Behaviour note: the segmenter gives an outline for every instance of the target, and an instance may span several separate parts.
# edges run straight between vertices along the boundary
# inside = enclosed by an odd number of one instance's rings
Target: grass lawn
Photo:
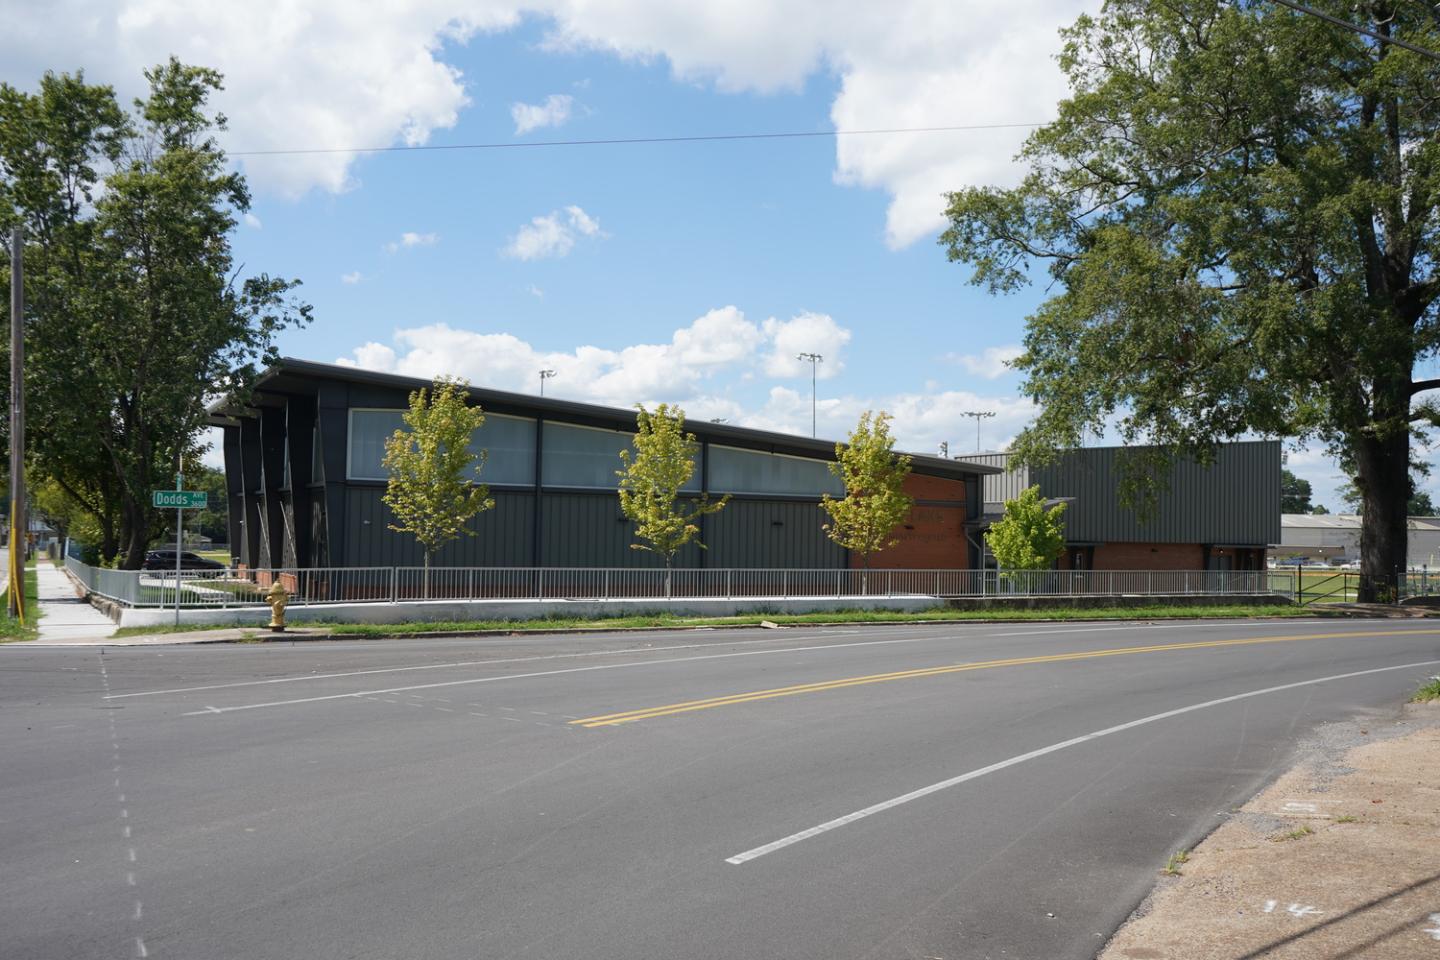
[[[873,610],[802,614],[764,614],[715,618],[692,618],[664,615],[656,615],[601,619],[577,618],[549,618],[522,620],[411,622],[396,624],[303,624],[329,629],[334,636],[387,636],[436,632],[490,631],[539,632],[563,628],[714,627],[750,626],[766,620],[780,625],[849,623],[1042,621],[1053,620],[1131,620],[1321,616],[1323,612],[1288,606],[1250,605],[1219,605],[1215,606],[1164,606],[1117,608],[1057,608],[1041,610],[1008,610],[966,611],[941,608],[917,612]]]
[[[38,603],[38,579],[33,561],[27,564],[24,579],[26,603],[26,623],[22,626],[19,620],[8,615],[8,602],[0,606],[0,643],[34,639],[38,632],[36,622],[40,615]]]
[[[801,614],[765,614],[712,618],[694,618],[665,615],[653,615],[607,618],[556,617],[521,620],[416,621],[393,624],[372,624],[305,621],[291,624],[298,629],[323,629],[336,636],[377,637],[442,632],[446,633],[479,631],[542,632],[560,629],[615,629],[754,626],[764,621],[785,625],[889,623],[1042,621],[1059,620],[1146,620],[1169,619],[1323,617],[1325,611],[1289,606],[1255,605],[1218,605],[1214,606],[1164,606],[1121,608],[1059,608],[1044,610],[963,611],[940,608],[916,612],[873,610]],[[113,635],[119,637],[232,629],[254,625],[220,624],[184,625],[122,628]]]

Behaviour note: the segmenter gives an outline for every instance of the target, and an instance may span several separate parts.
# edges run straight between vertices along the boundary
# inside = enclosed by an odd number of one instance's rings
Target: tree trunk
[[[99,545],[99,555],[106,565],[113,563],[119,549],[119,542],[113,519],[108,516],[103,516],[98,519],[101,530],[101,541]]]
[[[668,601],[672,596],[672,583],[671,578],[672,564],[673,560],[672,556],[667,555],[666,559],[665,582],[665,597]]]
[[[430,576],[431,554],[427,549],[424,554],[423,588],[422,599],[430,599],[430,592],[429,588],[430,582]]]
[[[1399,576],[1405,570],[1407,561],[1407,507],[1410,490],[1409,434],[1401,430],[1395,437],[1363,438],[1356,446],[1357,486],[1362,494],[1361,579],[1358,598],[1360,602],[1394,602],[1398,597]]]
[[[143,505],[128,495],[124,499],[122,509],[122,541],[123,559],[120,568],[128,570],[137,570],[142,567],[149,543],[149,517]]]

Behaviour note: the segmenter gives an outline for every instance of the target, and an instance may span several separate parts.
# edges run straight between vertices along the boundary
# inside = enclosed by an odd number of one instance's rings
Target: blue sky
[[[820,434],[839,437],[867,407],[892,411],[901,443],[913,450],[973,450],[976,430],[964,410],[996,410],[981,439],[987,450],[1005,443],[1033,413],[1001,360],[1014,354],[1040,290],[997,299],[967,285],[968,269],[949,263],[935,242],[946,188],[1014,181],[1021,171],[1010,162],[1023,132],[996,130],[794,140],[375,153],[239,158],[256,194],[251,218],[236,231],[235,252],[247,268],[301,278],[316,322],[281,338],[285,354],[428,376],[448,372],[503,389],[537,390],[539,368],[558,370],[546,393],[613,404],[680,402],[692,416],[808,433],[810,369],[793,358],[801,349],[821,354]],[[128,95],[140,92],[140,69],[173,53],[225,72],[230,150],[483,143],[1046,121],[1062,88],[1053,61],[1057,28],[1088,6],[1074,0],[1020,0],[1001,10],[979,3],[903,0],[893,3],[740,0],[690,9],[660,0],[417,1],[405,8],[362,8],[336,0],[239,5],[175,0],[60,0],[43,20],[29,4],[0,0],[0,14],[20,29],[0,42],[0,79],[30,87],[42,69],[78,69]],[[1317,451],[1295,451],[1291,464],[1334,510],[1335,466]]]

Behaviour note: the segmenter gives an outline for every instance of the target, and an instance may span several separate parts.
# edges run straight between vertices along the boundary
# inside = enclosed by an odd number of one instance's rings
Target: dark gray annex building
[[[409,566],[422,564],[424,556],[413,537],[389,530],[390,515],[382,500],[386,474],[381,464],[384,440],[399,426],[411,391],[430,385],[426,381],[329,364],[283,359],[261,376],[247,407],[219,405],[211,411],[211,423],[222,428],[233,562],[254,568]],[[477,388],[469,392],[487,416],[473,443],[489,452],[481,477],[491,490],[496,505],[470,522],[476,536],[462,536],[437,554],[436,565],[499,567],[627,567],[660,565],[650,552],[631,549],[634,529],[619,511],[616,470],[635,430],[635,411]],[[844,494],[826,465],[834,459],[834,442],[694,421],[686,424],[701,445],[693,489],[732,498],[722,511],[704,518],[701,537],[708,550],[689,546],[677,556],[677,565],[741,568],[845,568],[853,560],[822,533],[821,493]],[[1000,468],[916,454],[907,490],[917,499],[898,546],[872,558],[872,566],[964,568],[977,566],[980,551],[972,530],[981,513],[980,479]]]
[[[1003,515],[1004,502],[1035,483],[1047,499],[1068,502],[1064,517],[1067,547],[1058,564],[1059,569],[1216,570],[1265,570],[1266,548],[1281,541],[1281,483],[1282,451],[1280,441],[1246,441],[1219,445],[1208,468],[1184,459],[1170,462],[1152,512],[1145,517],[1121,501],[1119,487],[1125,448],[1097,447],[1067,450],[1046,466],[1010,468],[1009,453],[965,454],[965,460],[1004,471],[983,478],[983,525]]]

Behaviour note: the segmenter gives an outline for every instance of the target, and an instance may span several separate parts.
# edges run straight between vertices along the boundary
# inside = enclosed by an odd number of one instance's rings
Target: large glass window
[[[712,445],[710,449],[710,490],[719,493],[765,494],[819,496],[824,493],[840,496],[844,494],[843,484],[830,473],[827,462],[823,461]]]
[[[481,480],[493,484],[510,484],[534,486],[535,476],[536,421],[529,419],[487,413],[484,424],[476,433],[471,445],[477,452],[481,449],[487,450],[487,459],[481,474]]]
[[[486,413],[485,421],[472,440],[471,449],[478,453],[482,448],[488,455],[480,478],[485,483],[534,485],[535,420]],[[403,411],[352,409],[350,413],[348,478],[354,479],[384,480],[388,478],[383,462],[385,440],[396,430],[404,427]]]
[[[547,421],[544,428],[542,459],[543,482],[546,486],[614,489],[618,487],[617,471],[621,469],[620,450],[632,449],[633,433],[598,429]],[[699,492],[701,485],[698,461],[690,480],[682,489]]]

